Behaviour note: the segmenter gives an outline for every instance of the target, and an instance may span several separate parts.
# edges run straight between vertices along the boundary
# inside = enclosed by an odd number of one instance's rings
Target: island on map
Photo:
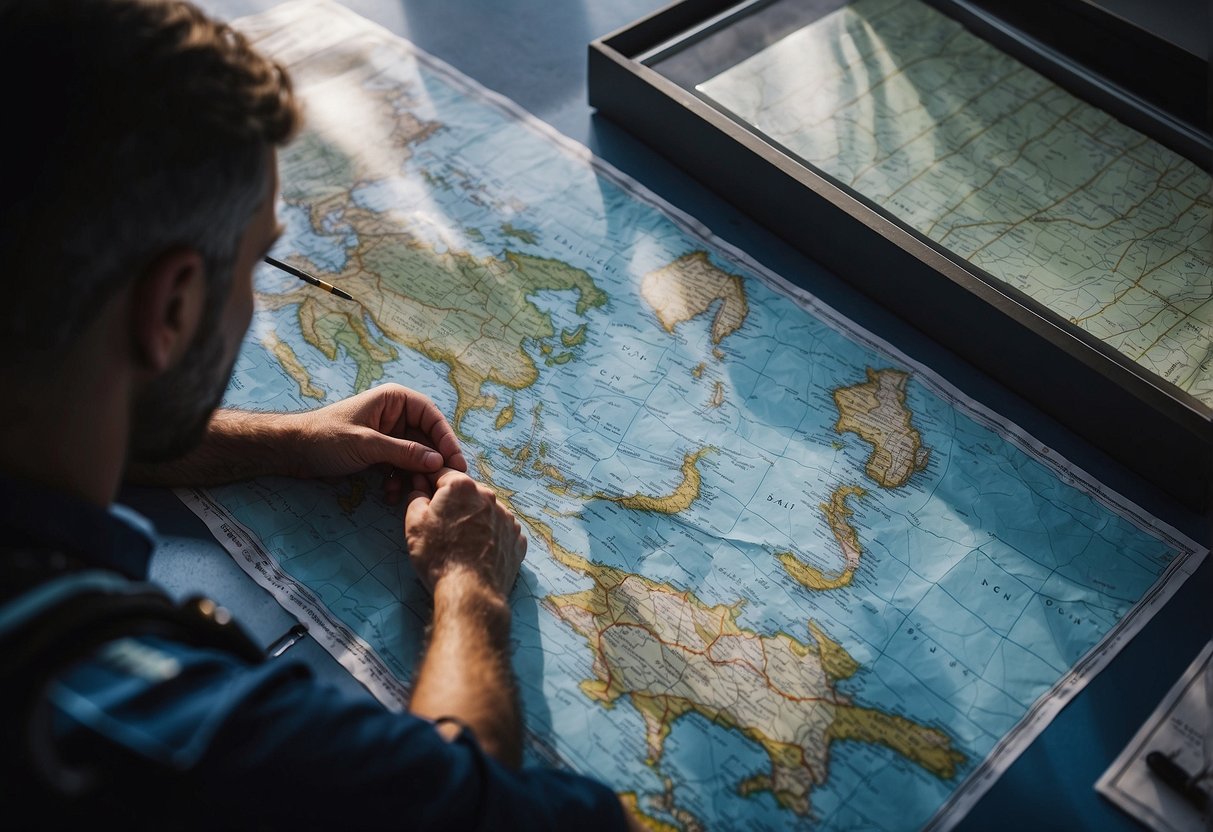
[[[866,369],[867,381],[853,386],[839,388],[834,391],[833,397],[840,415],[835,427],[836,433],[854,432],[874,448],[866,466],[866,474],[884,488],[891,489],[905,485],[913,474],[926,468],[929,460],[929,450],[923,447],[920,434],[912,425],[911,414],[906,405],[905,387],[910,375],[902,371],[889,369],[877,371],[870,367]]]
[[[682,479],[669,494],[656,496],[641,494],[615,496],[600,492],[593,494],[589,499],[598,499],[612,502],[626,509],[664,514],[676,514],[686,510],[700,495],[702,477],[698,468],[700,460],[715,449],[709,446],[686,454],[681,467]]]
[[[790,551],[776,553],[777,559],[790,577],[808,589],[819,591],[839,589],[849,584],[860,565],[863,550],[856,531],[849,520],[853,512],[845,501],[851,497],[858,499],[864,497],[867,492],[859,486],[840,486],[833,491],[829,502],[820,505],[836,542],[843,557],[845,566],[841,572],[832,577],[806,563]]]
[[[711,340],[715,345],[742,326],[748,313],[748,305],[742,278],[727,272],[714,265],[705,251],[697,251],[682,256],[664,267],[645,274],[641,286],[641,295],[654,311],[663,328],[672,334],[678,325],[705,313],[715,304],[720,304],[711,324]]]

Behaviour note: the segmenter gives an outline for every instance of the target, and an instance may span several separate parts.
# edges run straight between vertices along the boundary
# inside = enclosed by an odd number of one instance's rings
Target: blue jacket
[[[508,770],[483,752],[468,731],[447,743],[429,721],[407,714],[393,714],[370,700],[356,700],[317,680],[305,663],[285,658],[250,663],[225,650],[195,646],[165,637],[143,636],[112,641],[58,675],[47,693],[57,754],[99,771],[104,783],[99,809],[129,827],[154,824],[173,829],[180,819],[211,828],[384,828],[465,830],[623,829],[622,809],[616,796],[602,784],[570,773],[544,769]],[[8,545],[52,549],[83,561],[101,581],[145,581],[155,541],[149,523],[125,509],[106,510],[28,483],[0,480],[0,531]],[[6,818],[23,795],[0,796]],[[25,749],[8,747],[3,754],[28,753]]]

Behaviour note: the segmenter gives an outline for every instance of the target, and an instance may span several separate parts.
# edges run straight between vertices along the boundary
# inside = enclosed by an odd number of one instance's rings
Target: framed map
[[[784,0],[730,6],[713,17],[720,3],[687,3],[632,30],[594,44],[590,90],[597,103],[797,245],[942,342],[974,361],[1159,485],[1196,507],[1207,502],[1213,398],[1213,182],[1198,151],[1209,137],[1152,109],[1161,139],[1127,124],[1144,124],[1141,110],[1108,113],[974,33],[961,22],[922,0]],[[1142,452],[1131,446],[1141,428],[1170,437],[1170,447]],[[1082,402],[1067,392],[1084,390]]]

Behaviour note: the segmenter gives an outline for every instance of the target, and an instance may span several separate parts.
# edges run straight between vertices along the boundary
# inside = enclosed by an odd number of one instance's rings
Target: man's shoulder
[[[212,645],[197,645],[179,637],[140,634],[111,639],[61,673],[47,689],[48,700],[63,718],[59,722],[64,742],[96,741],[112,743],[152,762],[179,768],[192,766],[211,746],[217,734],[234,718],[247,719],[253,716],[252,710],[295,685],[310,685],[312,681],[307,665],[297,662],[250,663],[247,659]]]

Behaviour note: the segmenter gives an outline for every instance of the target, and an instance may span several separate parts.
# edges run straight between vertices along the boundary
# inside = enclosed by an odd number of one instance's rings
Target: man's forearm
[[[288,474],[291,457],[289,443],[293,422],[290,414],[255,413],[220,409],[213,416],[202,444],[183,457],[166,463],[133,463],[126,470],[126,482],[139,485],[178,486],[184,485],[201,486],[216,485],[261,476]]]
[[[510,614],[506,601],[470,573],[461,572],[442,579],[434,590],[434,617],[429,644],[413,690],[409,711],[427,718],[453,717],[471,729],[485,751],[507,765],[517,767],[521,760],[521,722],[517,691],[510,663],[508,638]]]

